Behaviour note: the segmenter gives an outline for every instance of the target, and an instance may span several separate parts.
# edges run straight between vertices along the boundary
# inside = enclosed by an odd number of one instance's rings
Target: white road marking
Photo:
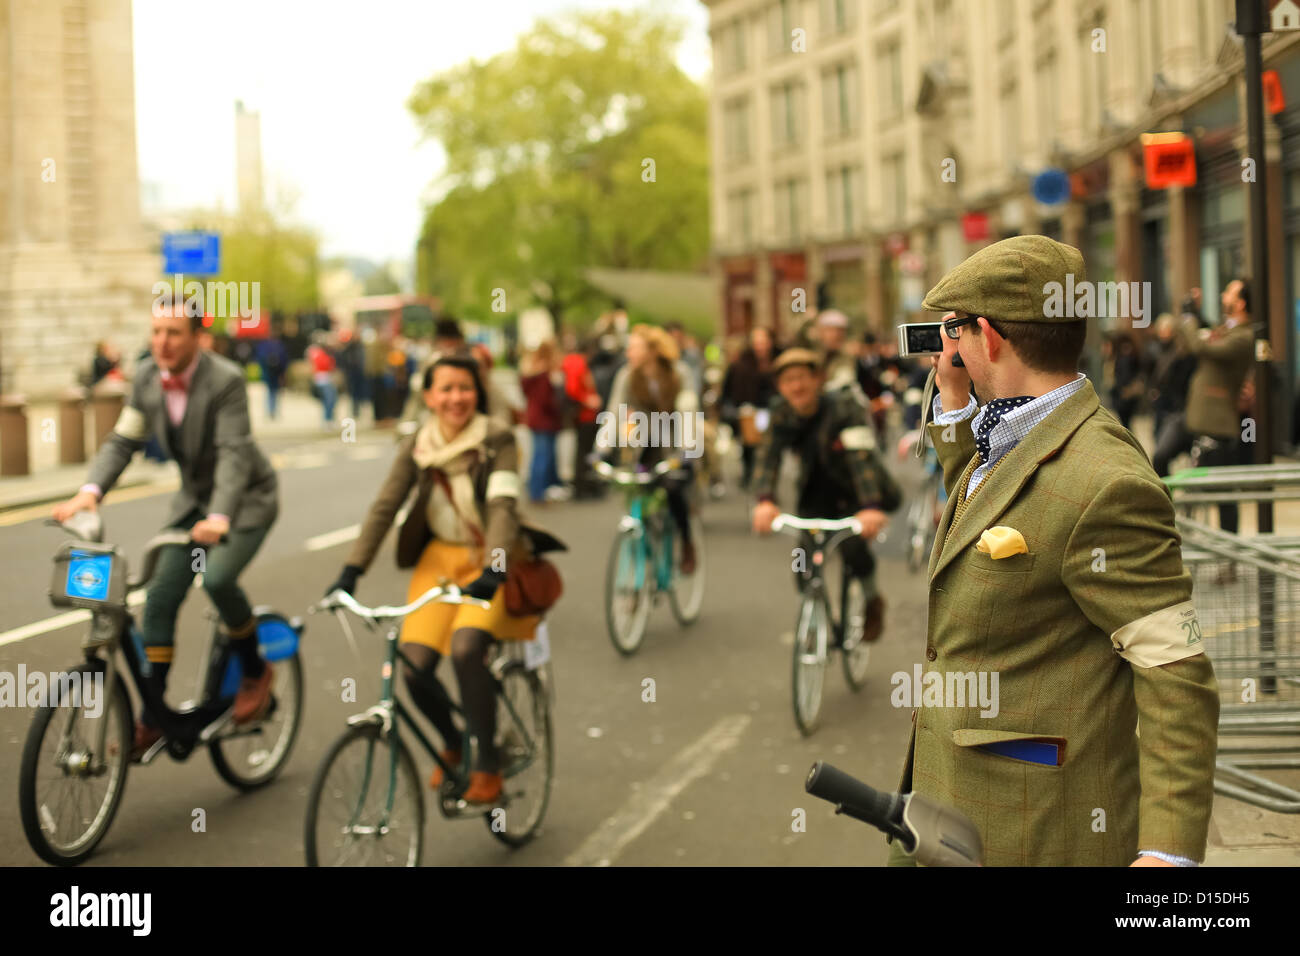
[[[610,866],[626,846],[642,834],[670,805],[675,798],[691,783],[708,772],[720,756],[736,746],[752,719],[746,715],[733,715],[721,719],[706,733],[680,752],[649,780],[644,782],[621,808],[586,839],[582,845],[563,861],[566,866]]]
[[[356,524],[310,538],[304,543],[304,549],[310,552],[323,550],[354,540],[359,536],[361,528],[360,524]]]
[[[78,609],[55,615],[43,620],[31,623],[0,634],[0,646],[18,642],[28,638],[64,628],[80,622],[91,620],[91,611],[83,609]],[[127,606],[134,607],[144,604],[145,591],[141,589],[128,594]]]
[[[371,460],[383,457],[387,453],[387,449],[378,445],[371,444],[357,446],[349,450],[348,457],[352,460],[356,461]]]

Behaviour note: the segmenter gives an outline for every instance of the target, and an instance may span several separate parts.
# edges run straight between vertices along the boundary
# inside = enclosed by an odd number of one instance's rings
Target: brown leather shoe
[[[163,736],[162,731],[158,728],[147,725],[137,720],[134,730],[134,739],[130,758],[132,762],[139,762],[147,751]]]
[[[443,750],[439,753],[444,762],[453,767],[458,767],[462,759],[462,752],[453,750]],[[440,787],[446,777],[442,768],[435,763],[429,782],[430,787],[436,790]]]
[[[272,664],[264,663],[263,673],[257,678],[244,677],[234,703],[233,719],[236,724],[246,723],[261,716],[269,706],[273,676]]]
[[[683,541],[680,565],[680,569],[683,575],[690,576],[695,572],[697,563],[695,546],[693,542]]]
[[[884,625],[884,603],[883,598],[876,596],[869,601],[866,608],[862,642],[869,643],[877,641],[883,633]]]
[[[467,803],[483,804],[495,802],[500,796],[503,790],[504,780],[502,774],[477,771],[472,771],[469,787],[461,797]]]

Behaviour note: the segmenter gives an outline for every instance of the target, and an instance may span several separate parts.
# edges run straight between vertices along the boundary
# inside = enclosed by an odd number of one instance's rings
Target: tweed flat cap
[[[806,365],[817,371],[821,370],[822,362],[820,356],[815,352],[809,349],[793,347],[783,350],[772,365],[772,372],[775,377],[785,369],[794,365]]]
[[[1078,249],[1043,236],[1011,237],[983,248],[945,275],[923,300],[922,308],[941,313],[956,311],[998,320],[1025,322],[1071,322],[1075,316],[1045,305],[1054,294],[1058,303],[1065,289],[1072,290],[1086,281],[1084,261]]]

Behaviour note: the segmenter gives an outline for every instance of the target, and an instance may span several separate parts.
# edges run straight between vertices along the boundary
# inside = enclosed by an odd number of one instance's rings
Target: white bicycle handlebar
[[[415,601],[407,605],[398,607],[390,606],[369,607],[362,605],[345,591],[335,590],[313,607],[312,611],[346,608],[359,616],[376,622],[402,618],[432,602],[453,604],[470,605],[485,609],[490,608],[490,602],[464,595],[458,586],[445,587],[438,585],[427,591]]]

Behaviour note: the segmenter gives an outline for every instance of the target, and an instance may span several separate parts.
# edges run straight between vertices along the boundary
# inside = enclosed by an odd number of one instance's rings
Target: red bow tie
[[[162,378],[161,385],[164,392],[173,391],[185,392],[187,389],[186,383],[178,376],[174,376],[169,378]]]

